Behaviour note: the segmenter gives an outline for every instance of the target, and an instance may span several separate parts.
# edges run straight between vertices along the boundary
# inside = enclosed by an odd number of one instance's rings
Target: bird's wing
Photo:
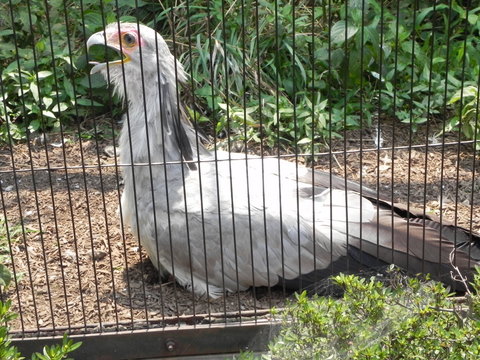
[[[163,74],[160,74],[159,84],[160,90],[160,119],[155,119],[162,123],[164,135],[163,139],[165,143],[165,147],[171,151],[179,151],[183,159],[188,162],[187,165],[192,170],[196,170],[196,166],[195,163],[191,162],[194,158],[194,149],[191,144],[190,137],[186,130],[187,128],[190,134],[190,127],[184,116],[185,114],[178,105],[178,95],[176,91],[176,86],[172,85],[171,81],[165,78]],[[174,140],[174,144],[170,145],[170,144],[168,144]],[[158,99],[153,99],[154,101],[158,101]]]
[[[386,198],[382,192],[374,190],[366,186],[353,181],[348,180],[330,172],[315,170],[302,166],[298,166],[299,169],[298,174],[298,181],[301,183],[311,185],[304,188],[306,195],[312,195],[312,191],[320,191],[327,188],[352,191],[359,193],[363,196],[367,196],[373,198]],[[289,172],[288,176],[297,176],[297,170]]]
[[[356,270],[354,264],[365,267],[375,267],[379,265],[393,263],[413,273],[431,273],[433,277],[453,286],[453,288],[463,290],[463,284],[453,280],[450,273],[454,270],[453,265],[457,266],[464,275],[472,274],[475,266],[480,264],[480,236],[460,227],[426,214],[421,210],[408,206],[389,202],[376,191],[325,172],[314,171],[291,163],[282,163],[281,172],[271,168],[269,172],[281,177],[281,182],[288,184],[283,196],[286,202],[286,208],[293,207],[293,211],[299,211],[300,217],[313,225],[314,230],[307,243],[315,239],[316,246],[315,253],[316,260],[315,269],[324,269],[326,264],[337,271]],[[311,269],[309,251],[303,253],[306,260],[303,273]],[[286,238],[298,245],[298,235],[294,231]],[[309,219],[313,211],[315,219]]]
[[[313,185],[296,181],[297,175],[301,176],[307,169],[286,161],[250,157],[247,161],[244,154],[225,154],[232,161],[223,161],[221,153],[217,162],[218,190],[216,181],[204,187],[204,199],[219,199],[219,210],[214,202],[204,207],[204,216],[211,218],[219,218],[222,227],[214,227],[208,238],[212,243],[221,234],[224,268],[230,274],[235,274],[242,287],[253,285],[275,285],[280,278],[293,279],[318,269],[328,268],[332,262],[346,255],[346,224],[371,220],[375,215],[372,203],[361,198],[357,193],[325,188],[315,185],[314,193],[321,192],[313,197],[307,196],[303,190]],[[220,257],[212,256],[214,261]],[[208,214],[209,208],[214,211]],[[334,225],[332,229],[330,218]],[[233,284],[236,279],[231,279]]]

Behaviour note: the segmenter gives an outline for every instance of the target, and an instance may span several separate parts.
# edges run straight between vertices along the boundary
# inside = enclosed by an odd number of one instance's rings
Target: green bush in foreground
[[[10,311],[11,301],[9,300],[4,302],[0,300],[0,360],[20,360],[25,359],[15,346],[11,345],[11,339],[8,333],[8,327],[6,324],[14,319],[17,315]],[[73,358],[67,358],[67,355],[81,346],[82,342],[77,342],[75,343],[64,334],[61,344],[49,346],[45,346],[42,353],[33,353],[30,360],[73,360]],[[0,264],[0,287],[4,288],[4,287],[8,286],[11,280],[11,275],[8,269],[2,264]]]
[[[45,346],[42,353],[33,353],[30,360],[73,360],[73,358],[67,358],[67,355],[81,346],[81,342],[74,343],[72,340],[68,339],[66,333],[63,337],[61,344],[49,346]],[[0,326],[0,359],[5,360],[20,360],[25,359],[17,349],[16,347],[11,344],[11,340],[8,334],[8,328],[5,326]],[[0,321],[2,324],[15,318],[15,315],[9,311],[11,305],[10,301],[4,302],[0,302]]]
[[[297,296],[296,302],[289,304],[283,314],[284,325],[278,336],[270,345],[268,355],[262,355],[262,359],[414,359],[480,359],[480,297],[477,292],[480,288],[480,271],[474,282],[474,294],[468,294],[461,305],[440,283],[415,279],[402,280],[399,274],[391,287],[387,287],[373,278],[369,280],[351,275],[339,275],[332,279],[345,290],[343,299],[336,299],[328,297],[308,297],[305,292]],[[253,358],[252,354],[242,354],[243,359]]]

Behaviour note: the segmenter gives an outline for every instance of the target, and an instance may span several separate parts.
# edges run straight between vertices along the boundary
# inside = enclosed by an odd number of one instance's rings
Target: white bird
[[[464,275],[470,276],[480,259],[480,237],[461,228],[439,223],[435,220],[377,198],[376,192],[323,172],[316,171],[282,160],[250,156],[247,160],[244,154],[208,151],[197,141],[195,131],[183,118],[180,108],[177,83],[186,82],[187,76],[182,66],[173,56],[163,38],[153,30],[145,26],[131,23],[114,23],[88,38],[87,47],[102,45],[113,49],[121,55],[121,59],[95,64],[90,73],[102,73],[120,97],[125,99],[128,109],[119,141],[124,182],[121,206],[124,219],[147,252],[154,266],[173,275],[179,283],[200,295],[215,297],[257,286],[274,286],[285,282],[289,287],[304,286],[319,278],[338,272],[393,263],[413,273],[426,272],[456,289],[465,290],[462,284],[451,279],[454,263]]]

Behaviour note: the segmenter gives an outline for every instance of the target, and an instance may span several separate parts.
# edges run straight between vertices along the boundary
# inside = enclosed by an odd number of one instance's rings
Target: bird
[[[381,197],[378,192],[350,180],[276,157],[266,157],[209,149],[199,140],[198,132],[185,115],[179,94],[181,87],[188,78],[183,66],[174,56],[162,36],[153,29],[138,23],[114,22],[87,39],[87,53],[95,46],[113,49],[120,58],[101,62],[92,61],[91,74],[101,73],[125,104],[126,110],[119,139],[120,157],[124,186],[120,205],[124,223],[128,225],[160,273],[172,275],[177,282],[197,295],[214,298],[260,286],[284,286],[290,289],[299,289],[336,273],[393,264],[413,274],[427,273],[456,291],[463,291],[480,263],[480,235],[442,221],[404,204],[398,204]]]

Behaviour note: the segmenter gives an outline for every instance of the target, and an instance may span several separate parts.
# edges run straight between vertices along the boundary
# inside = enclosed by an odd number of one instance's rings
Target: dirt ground
[[[116,330],[155,324],[209,322],[239,313],[246,316],[263,316],[271,306],[283,306],[285,295],[281,289],[248,291],[213,300],[197,298],[170,279],[159,279],[152,265],[128,230],[123,228],[118,212],[122,181],[113,156],[107,154],[113,140],[80,139],[74,134],[66,134],[63,146],[58,135],[42,141],[38,138],[10,147],[4,145],[0,150],[0,174],[3,215],[6,219],[2,225],[10,230],[11,257],[6,253],[2,254],[15,276],[14,283],[3,296],[12,300],[13,310],[21,314],[11,325],[13,331],[61,331],[67,328],[74,332]],[[480,190],[479,155],[475,159],[471,145],[429,146],[427,153],[425,147],[408,147],[410,134],[408,126],[397,126],[394,134],[392,124],[382,125],[383,147],[395,146],[400,148],[376,151],[372,133],[356,131],[347,133],[346,141],[338,140],[331,147],[339,152],[331,157],[332,172],[359,181],[401,202],[409,201],[412,206],[423,208],[425,203],[427,213],[439,215],[464,227],[480,232],[480,198],[475,194]],[[315,158],[315,168],[329,171],[330,158],[327,154]],[[427,137],[432,144],[436,140],[420,131],[412,135],[414,144],[425,144]],[[446,143],[455,142],[455,136],[445,138]],[[346,155],[341,152],[345,148],[352,151]],[[360,148],[370,151],[358,152]]]

